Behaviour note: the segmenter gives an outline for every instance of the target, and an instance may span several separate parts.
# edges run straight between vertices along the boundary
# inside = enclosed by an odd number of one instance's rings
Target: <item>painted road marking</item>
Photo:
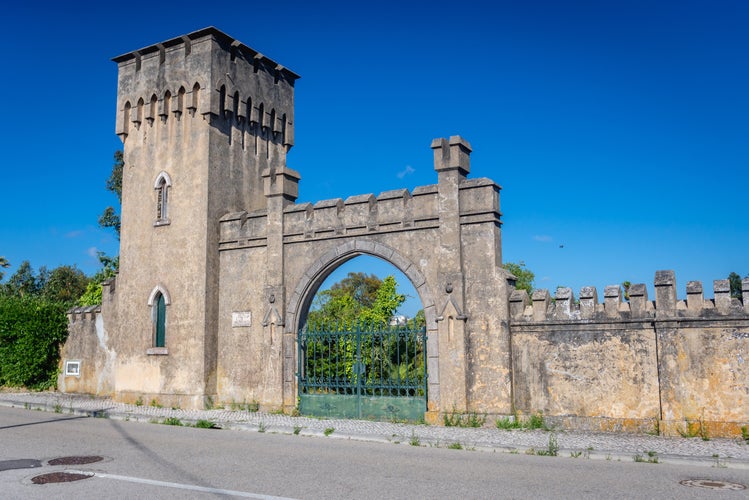
[[[209,487],[179,483],[162,481],[97,472],[85,471],[66,470],[66,472],[90,475],[96,477],[156,486],[194,491],[234,496],[262,500],[296,500],[291,498],[268,495]]]

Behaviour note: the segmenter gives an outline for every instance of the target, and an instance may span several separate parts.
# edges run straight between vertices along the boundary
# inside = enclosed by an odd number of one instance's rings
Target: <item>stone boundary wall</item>
[[[283,209],[283,243],[353,236],[368,234],[438,228],[440,223],[438,200],[438,185],[419,186],[411,191],[401,189],[383,192],[376,197],[372,194],[356,195],[345,199],[339,198],[310,203],[290,204]],[[227,214],[221,220],[220,249],[261,247],[266,245],[268,235],[267,210]],[[499,223],[499,210],[496,193],[500,188],[488,178],[466,180],[460,184],[460,225],[495,221]]]
[[[674,434],[739,435],[741,426],[749,424],[749,300],[731,298],[728,280],[714,281],[714,300],[704,299],[701,282],[688,282],[686,300],[677,300],[674,271],[658,271],[655,278],[656,301],[649,301],[644,284],[631,285],[628,301],[622,301],[620,286],[606,286],[603,303],[599,303],[596,288],[584,287],[577,302],[570,288],[558,288],[553,300],[547,290],[537,290],[530,299],[525,291],[514,290],[510,295],[513,377],[513,401],[516,409],[523,413],[543,412],[546,416],[570,426],[607,430],[643,430]],[[749,278],[742,281],[743,297],[749,297]]]
[[[112,393],[107,377],[110,373],[105,338],[103,319],[100,305],[96,306],[78,307],[68,310],[68,337],[60,352],[60,369],[58,379],[58,390],[65,393],[104,394]],[[69,361],[77,362],[79,370],[77,375],[70,375],[66,373],[66,364]]]

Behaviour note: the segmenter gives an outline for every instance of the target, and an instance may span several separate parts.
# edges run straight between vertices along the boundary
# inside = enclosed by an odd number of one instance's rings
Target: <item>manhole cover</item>
[[[54,472],[35,476],[30,480],[35,484],[40,484],[59,483],[76,481],[89,478],[93,476],[93,474],[72,473],[66,472]]]
[[[68,457],[64,457],[53,459],[48,461],[48,465],[54,466],[57,465],[80,465],[94,463],[103,460],[103,457],[99,456],[72,456]]]
[[[738,483],[727,482],[722,480],[700,479],[689,479],[680,481],[680,484],[687,486],[718,490],[742,490],[746,489],[746,486]]]

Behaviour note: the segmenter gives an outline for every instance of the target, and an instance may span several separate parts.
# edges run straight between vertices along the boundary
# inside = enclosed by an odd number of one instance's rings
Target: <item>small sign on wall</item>
[[[65,376],[73,376],[80,377],[80,363],[79,359],[74,361],[70,360],[65,362]]]
[[[251,311],[243,311],[239,312],[232,312],[232,328],[241,327],[247,327],[251,326]]]

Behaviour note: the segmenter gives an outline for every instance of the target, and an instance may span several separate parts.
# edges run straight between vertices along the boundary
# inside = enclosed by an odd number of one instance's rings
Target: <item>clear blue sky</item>
[[[675,269],[679,296],[685,296],[686,281],[701,280],[712,297],[712,280],[726,278],[731,271],[749,275],[749,2],[741,1],[477,1],[431,2],[180,2],[169,4],[138,2],[87,4],[64,2],[13,4],[2,7],[5,42],[0,47],[2,194],[0,198],[0,253],[12,262],[6,277],[25,259],[35,267],[74,264],[88,274],[97,270],[96,250],[118,254],[117,238],[97,227],[97,216],[116,200],[104,188],[119,141],[115,135],[116,55],[213,25],[302,75],[296,86],[296,143],[287,160],[302,176],[299,201],[312,201],[435,183],[430,140],[460,134],[473,145],[471,177],[490,177],[501,185],[504,261],[526,261],[541,288],[596,286],[601,294],[604,286],[627,280],[651,286],[656,269]]]

